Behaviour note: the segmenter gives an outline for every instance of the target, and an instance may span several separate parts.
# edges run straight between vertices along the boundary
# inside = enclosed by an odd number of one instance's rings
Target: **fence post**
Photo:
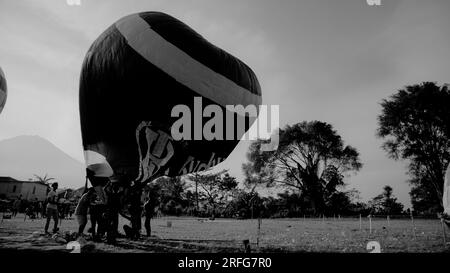
[[[359,228],[361,232],[362,228],[362,217],[360,213],[359,218],[359,220],[360,228]]]
[[[369,234],[373,233],[372,232],[372,216],[371,215],[367,216],[369,217]]]
[[[411,210],[411,220],[413,232],[414,239],[416,239],[415,225],[414,222],[413,213]]]
[[[445,218],[441,217],[441,223],[443,235],[444,246],[446,246],[447,242],[446,241],[446,233],[444,219]]]
[[[259,248],[259,244],[260,234],[261,225],[262,219],[260,218],[258,218],[257,233],[257,243],[256,243],[258,248]]]
[[[387,216],[387,225],[389,229],[390,227],[390,218],[388,214]]]

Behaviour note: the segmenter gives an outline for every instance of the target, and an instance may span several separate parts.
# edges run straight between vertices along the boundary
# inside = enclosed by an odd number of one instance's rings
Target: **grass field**
[[[367,218],[363,219],[361,231],[359,219],[355,218],[329,219],[310,218],[290,219],[262,219],[258,245],[256,244],[258,236],[258,220],[217,219],[213,221],[203,219],[189,218],[167,217],[152,220],[152,231],[153,237],[135,241],[120,238],[115,246],[97,242],[94,252],[243,252],[243,240],[250,239],[252,252],[259,252],[368,252],[367,243],[371,241],[378,241],[381,247],[381,252],[450,252],[450,245],[444,246],[442,228],[440,220],[414,220],[414,230],[411,220],[390,220],[389,225],[386,219],[372,219],[372,233],[369,229],[369,222]],[[33,237],[32,233],[37,231],[41,232],[45,223],[43,219],[24,221],[23,214],[13,219],[5,219],[0,225],[0,249],[21,249],[41,251],[67,251],[65,244],[60,244],[45,236]],[[62,220],[60,231],[75,231],[77,227],[76,220]],[[127,220],[121,219],[121,225],[126,224]],[[168,221],[172,223],[171,227],[166,226]]]

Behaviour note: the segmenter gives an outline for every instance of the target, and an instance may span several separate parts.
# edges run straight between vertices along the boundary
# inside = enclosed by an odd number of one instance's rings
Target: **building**
[[[10,177],[0,177],[0,198],[12,199],[16,199],[18,196],[22,196],[22,199],[32,201],[36,200],[40,201],[44,201],[46,197],[47,193],[48,187],[45,183],[38,181],[20,181]]]

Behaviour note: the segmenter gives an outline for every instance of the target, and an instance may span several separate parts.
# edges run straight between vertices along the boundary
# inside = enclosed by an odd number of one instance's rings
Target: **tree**
[[[232,193],[236,188],[238,184],[235,178],[229,175],[227,171],[223,169],[223,171],[216,173],[203,174],[197,173],[191,176],[191,180],[197,183],[201,192],[199,192],[206,201],[209,206],[211,210],[211,218],[215,218],[216,211],[219,205],[224,205],[226,202],[229,196],[232,196]]]
[[[50,190],[50,181],[54,180],[56,179],[52,177],[48,177],[48,174],[44,174],[46,175],[44,176],[43,177],[35,174],[33,175],[37,181],[42,183],[46,185],[47,185],[47,195]]]
[[[403,204],[397,202],[397,198],[393,196],[392,191],[393,193],[393,188],[387,185],[383,188],[383,193],[373,198],[370,204],[373,213],[377,214],[390,215],[397,215],[402,213],[403,211]]]
[[[361,203],[356,202],[360,199],[359,195],[359,191],[355,190],[356,189],[352,189],[348,191],[338,191],[332,194],[327,201],[327,214],[332,215],[351,215],[358,214],[361,204]]]
[[[244,190],[240,189],[241,190],[236,190],[235,195],[229,206],[229,210],[232,214],[229,216],[237,216],[241,218],[253,218],[256,216],[261,216],[260,208],[261,204],[261,199],[258,193],[255,191],[248,192]]]
[[[44,183],[44,184],[49,185],[50,181],[55,180],[55,178],[49,177],[48,178],[48,174],[45,174],[45,176],[41,176],[34,174],[33,176],[35,177],[37,181]]]
[[[185,181],[183,181],[181,177],[160,177],[153,183],[148,184],[144,189],[144,194],[146,195],[150,194],[152,199],[158,199],[155,203],[159,205],[160,210],[165,214],[172,215],[178,215],[182,213],[183,208],[188,207],[188,201],[186,197],[186,192],[187,186]]]
[[[430,190],[434,191],[436,198],[433,204],[429,204],[430,208],[437,205],[442,211],[442,192],[446,167],[450,161],[450,92],[447,85],[439,86],[432,82],[424,82],[420,84],[406,86],[388,99],[384,99],[381,104],[382,112],[378,119],[379,128],[376,135],[387,140],[382,144],[389,156],[395,160],[402,159],[409,159],[409,174],[413,178],[409,181],[413,187],[413,199],[418,192],[426,193]]]
[[[256,183],[271,186],[277,185],[296,191],[309,201],[314,214],[323,213],[325,209],[327,200],[341,188],[345,185],[343,180],[345,175],[353,171],[357,171],[362,167],[357,150],[350,146],[345,146],[342,139],[330,124],[318,121],[302,122],[291,126],[287,125],[284,129],[279,131],[279,148],[275,151],[261,152],[260,148],[264,140],[258,140],[252,143],[247,154],[248,162],[243,165],[243,170],[246,177],[246,183]]]
[[[427,177],[417,177],[410,180],[410,184],[412,185],[412,188],[409,194],[410,194],[412,206],[415,212],[422,214],[435,215],[440,212],[442,207],[439,202],[438,203],[439,198],[436,191],[432,188],[432,183],[423,180],[427,179]]]

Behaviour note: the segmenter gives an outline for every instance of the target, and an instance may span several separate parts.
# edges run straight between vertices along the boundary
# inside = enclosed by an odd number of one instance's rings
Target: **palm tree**
[[[42,176],[44,177],[34,174],[34,178],[35,177],[37,181],[41,182],[47,185],[49,185],[50,181],[55,180],[55,178],[49,177],[48,178],[48,174],[45,174],[45,176]]]

